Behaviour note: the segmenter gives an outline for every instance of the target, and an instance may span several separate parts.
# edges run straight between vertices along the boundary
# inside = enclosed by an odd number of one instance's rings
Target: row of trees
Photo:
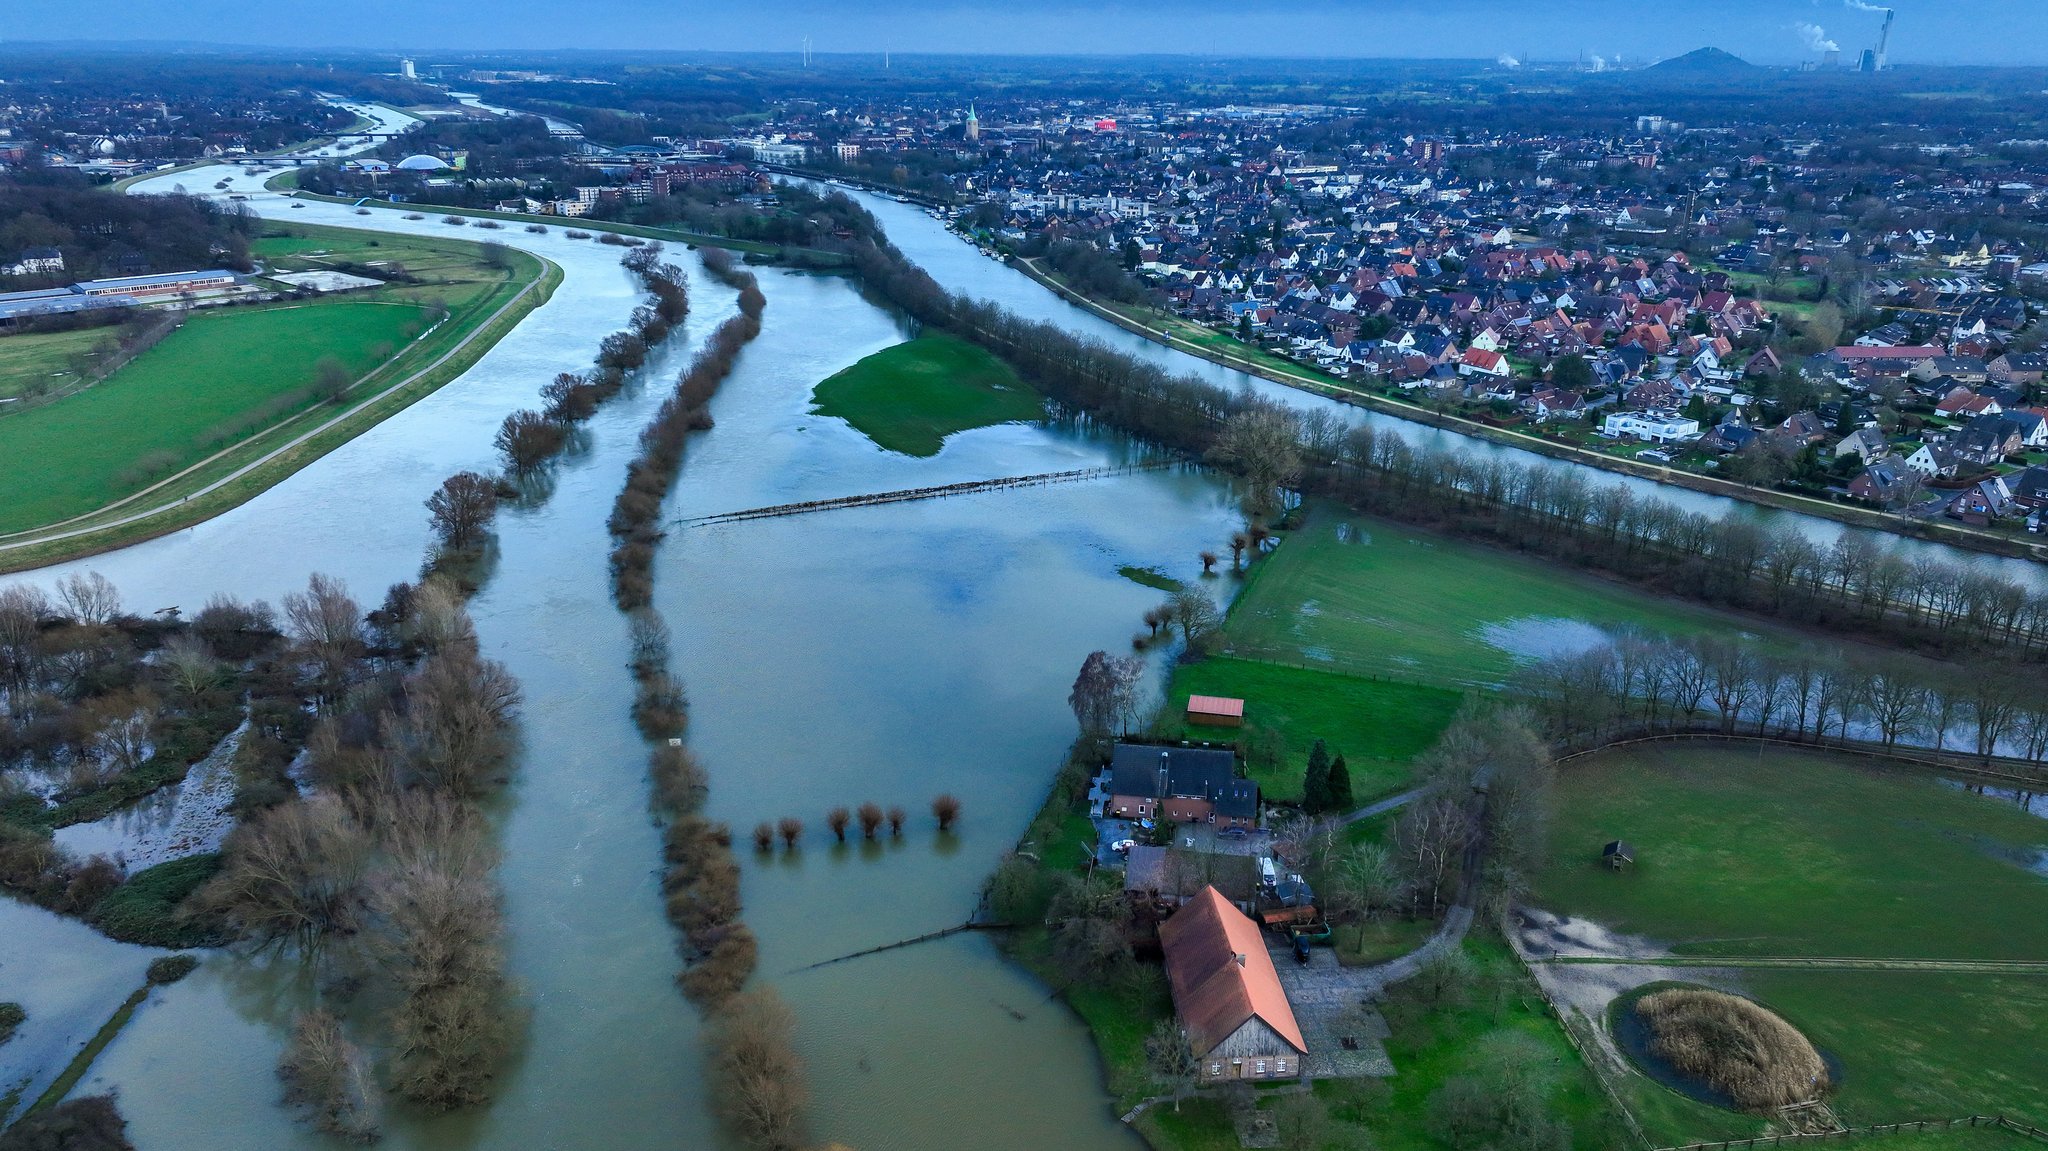
[[[1565,744],[1591,746],[1629,735],[1700,731],[1813,740],[1859,739],[1890,749],[1903,745],[1968,752],[1988,763],[1996,755],[2048,763],[2048,689],[2035,668],[2005,658],[1939,663],[1896,654],[1857,657],[1833,650],[1770,651],[1740,636],[1663,637],[1626,630],[1612,641],[1584,652],[1547,659],[1524,671],[1519,683],[1547,735]]]
[[[1450,530],[1597,569],[1666,592],[1864,634],[1876,631],[1945,651],[2002,648],[2032,660],[2048,651],[2048,593],[1975,566],[1881,547],[1868,533],[1844,532],[1832,544],[1818,544],[1797,525],[1765,528],[1738,510],[1716,517],[1639,495],[1622,483],[1599,483],[1580,468],[1538,459],[1527,462],[1439,447],[1418,448],[1396,432],[1345,424],[1326,409],[1303,413],[1255,395],[1184,377],[1053,325],[1025,320],[993,304],[949,293],[887,243],[869,223],[851,247],[863,281],[919,320],[972,338],[1004,357],[1065,408],[1230,469],[1247,479],[1253,505],[1273,506],[1282,488],[1327,494],[1388,517]]]
[[[635,308],[627,328],[604,337],[593,368],[581,373],[562,373],[541,389],[542,408],[516,411],[505,419],[494,440],[506,466],[503,477],[467,470],[448,477],[427,501],[431,524],[446,559],[473,556],[484,542],[500,500],[521,495],[521,482],[529,482],[569,446],[579,426],[594,415],[599,405],[623,389],[628,374],[642,366],[652,350],[688,315],[688,278],[680,267],[660,261],[661,246],[650,244],[632,249],[621,262],[649,292],[652,300]]]
[[[848,830],[857,818],[863,838],[873,842],[882,828],[886,824],[893,838],[900,838],[908,818],[906,810],[897,804],[885,809],[873,802],[865,802],[856,809],[839,806],[828,810],[825,822],[839,844],[845,843]],[[753,842],[757,852],[768,853],[779,839],[786,851],[794,851],[805,830],[804,820],[794,817],[784,817],[774,823],[762,821],[753,830]],[[959,800],[950,794],[941,794],[932,800],[930,809],[941,833],[949,832],[959,816],[962,806]]]
[[[653,563],[663,502],[676,480],[689,434],[713,426],[707,407],[747,344],[759,333],[766,302],[754,275],[736,267],[726,252],[707,250],[706,272],[738,292],[739,312],[714,330],[640,434],[639,447],[607,523],[613,542],[609,562],[614,602],[629,618],[634,641],[635,721],[650,745],[653,806],[665,823],[663,888],[665,913],[680,935],[686,965],[677,980],[683,994],[710,1014],[708,1069],[727,1120],[749,1145],[767,1151],[788,1151],[798,1145],[807,1091],[802,1064],[794,1045],[794,1018],[771,989],[744,990],[757,962],[758,942],[742,918],[739,869],[730,828],[701,814],[709,776],[680,740],[687,725],[687,701],[670,669],[669,631],[652,603]],[[790,843],[802,832],[800,820],[782,821]],[[834,812],[843,838],[844,808]],[[768,833],[764,824],[755,834],[757,846]]]

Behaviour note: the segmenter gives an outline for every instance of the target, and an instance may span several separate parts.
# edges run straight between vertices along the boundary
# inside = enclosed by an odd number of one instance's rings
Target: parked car
[[[1119,855],[1127,855],[1135,845],[1135,839],[1125,838],[1111,844],[1112,852]]]

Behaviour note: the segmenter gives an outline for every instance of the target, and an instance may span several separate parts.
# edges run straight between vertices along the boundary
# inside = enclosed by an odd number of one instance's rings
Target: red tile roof
[[[1242,718],[1246,702],[1242,699],[1201,695],[1190,695],[1185,713],[1225,717]]]
[[[1298,1052],[1306,1054],[1306,1045],[1257,924],[1239,911],[1212,885],[1195,896],[1161,926],[1160,936],[1174,1001],[1196,1053],[1206,1054],[1256,1016]]]

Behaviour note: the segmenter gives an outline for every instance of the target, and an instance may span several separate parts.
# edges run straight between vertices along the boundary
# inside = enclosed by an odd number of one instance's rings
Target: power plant
[[[1876,9],[1863,5],[1857,5],[1871,10],[1881,10],[1884,14],[1879,41],[1874,49],[1865,49],[1861,55],[1859,63],[1859,71],[1866,73],[1874,73],[1888,70],[1887,53],[1889,36],[1895,16],[1895,10],[1890,8]]]

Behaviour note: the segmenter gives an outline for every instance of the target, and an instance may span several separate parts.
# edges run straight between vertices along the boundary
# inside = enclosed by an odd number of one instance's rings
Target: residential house
[[[1852,452],[1860,457],[1865,464],[1871,464],[1887,458],[1891,453],[1891,445],[1879,429],[1864,426],[1840,440],[1833,449],[1833,458],[1840,459]]]
[[[1701,434],[1698,421],[1669,410],[1641,412],[1628,411],[1611,413],[1606,416],[1601,427],[1601,434],[1611,438],[1634,437],[1642,440],[1661,443],[1695,439]]]
[[[1198,1082],[1208,1084],[1237,1080],[1270,1080],[1299,1077],[1307,1047],[1259,927],[1212,886],[1201,891],[1161,925],[1160,937],[1174,1008],[1198,1061]]]
[[[1911,468],[1896,460],[1885,460],[1865,468],[1846,488],[1853,498],[1884,508],[1894,507],[1920,489],[1921,477]]]
[[[1237,777],[1235,753],[1227,748],[1170,747],[1119,743],[1113,748],[1105,815],[1130,819],[1161,819],[1184,823],[1208,823],[1220,828],[1257,826],[1260,793],[1256,783]]]
[[[1953,450],[1946,444],[1929,441],[1918,445],[1904,460],[1905,465],[1925,477],[1952,477],[1956,473],[1958,461]]]
[[[1954,519],[1977,526],[1987,526],[1993,521],[2014,511],[2015,505],[2010,492],[2001,477],[1990,477],[1959,493],[1948,504],[1945,514]]]

